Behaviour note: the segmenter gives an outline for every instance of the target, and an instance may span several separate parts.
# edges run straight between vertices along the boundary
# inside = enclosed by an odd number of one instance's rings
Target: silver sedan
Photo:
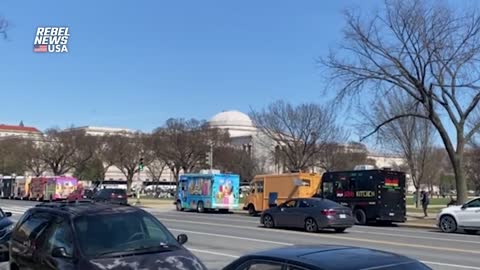
[[[260,221],[267,228],[279,227],[288,228],[302,228],[309,232],[317,232],[318,230],[330,228],[340,233],[353,226],[355,222],[351,209],[329,200],[320,198],[300,198],[286,201],[285,203],[269,208],[262,213]]]

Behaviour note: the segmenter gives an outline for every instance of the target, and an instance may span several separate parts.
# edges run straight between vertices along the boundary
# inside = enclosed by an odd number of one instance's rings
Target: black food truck
[[[389,223],[406,221],[405,173],[391,170],[361,170],[357,171],[349,171],[327,172],[322,175],[322,189],[320,193],[314,196],[326,198],[352,208],[353,213],[357,224],[366,224],[369,222],[380,222]]]

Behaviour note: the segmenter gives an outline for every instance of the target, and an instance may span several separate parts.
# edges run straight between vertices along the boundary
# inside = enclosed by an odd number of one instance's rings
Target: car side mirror
[[[5,212],[5,216],[7,217],[11,217],[12,215],[12,213],[10,212]]]
[[[279,206],[275,203],[273,203],[268,206],[271,208]]]
[[[464,205],[462,205],[461,209],[464,210],[468,207],[467,206],[465,203]]]
[[[71,258],[71,256],[67,253],[65,248],[61,247],[57,247],[52,250],[52,257],[57,258]]]
[[[187,243],[188,239],[187,235],[183,234],[179,234],[177,237],[177,242],[182,245],[186,243]]]

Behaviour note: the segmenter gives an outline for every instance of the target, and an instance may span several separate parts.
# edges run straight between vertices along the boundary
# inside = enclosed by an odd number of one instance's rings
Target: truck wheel
[[[250,216],[255,216],[257,213],[253,204],[249,204],[248,208],[248,212]]]
[[[355,222],[356,224],[361,225],[365,225],[367,223],[367,219],[365,211],[362,209],[356,209],[354,212]]]
[[[441,231],[448,233],[452,233],[456,231],[457,229],[457,224],[455,220],[452,216],[447,215],[442,217],[441,218],[439,223]]]
[[[183,211],[184,210],[181,205],[181,203],[182,202],[178,201],[176,203],[176,210],[179,211]]]
[[[202,213],[206,212],[205,211],[204,205],[202,201],[200,201],[199,203],[198,201],[197,208],[197,212]]]

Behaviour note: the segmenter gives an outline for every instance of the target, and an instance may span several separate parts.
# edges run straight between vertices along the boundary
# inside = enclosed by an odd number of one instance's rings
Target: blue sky
[[[235,109],[249,113],[251,107],[258,109],[277,99],[283,99],[295,103],[314,101],[322,103],[333,95],[323,95],[324,85],[317,59],[327,53],[329,46],[335,46],[341,37],[342,9],[356,6],[360,3],[367,9],[379,1],[351,1],[207,1],[116,1],[110,0],[58,1],[21,1],[8,0],[0,2],[0,13],[12,23],[7,41],[0,41],[0,84],[1,102],[0,123],[16,124],[22,120],[27,124],[43,129],[54,126],[89,125],[124,127],[148,131],[163,124],[167,118],[178,117],[206,119],[223,110]],[[70,26],[69,54],[38,54],[31,52],[37,26]]]

